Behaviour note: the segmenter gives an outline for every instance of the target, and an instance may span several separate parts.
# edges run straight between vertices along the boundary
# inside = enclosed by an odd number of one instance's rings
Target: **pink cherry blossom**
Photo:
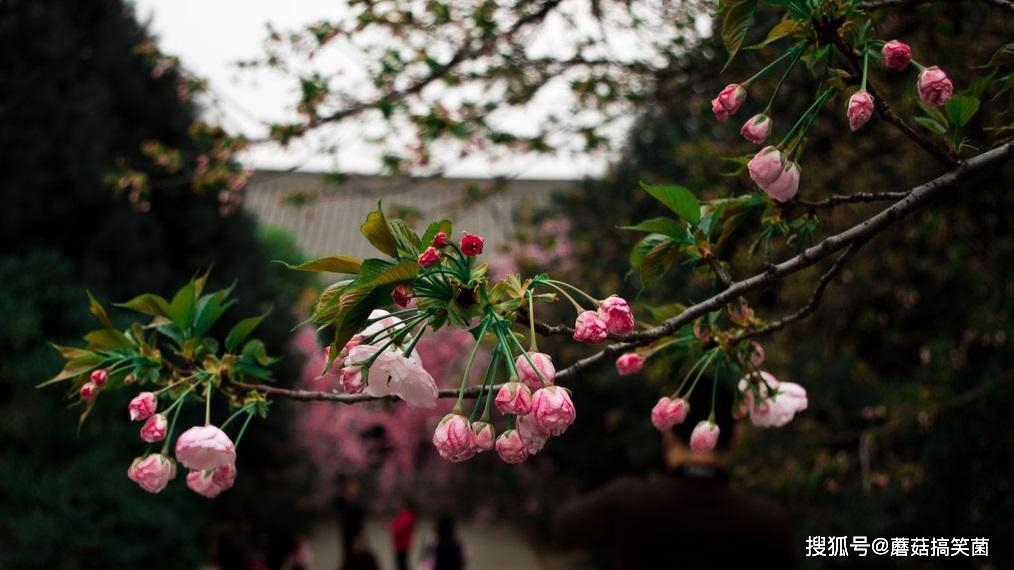
[[[221,466],[220,466],[213,471],[213,480],[223,491],[232,488],[235,482],[237,472],[234,464],[226,464]]]
[[[407,358],[400,349],[393,346],[379,354],[367,370],[365,393],[377,397],[393,395],[399,397],[411,406],[430,408],[435,407],[438,397],[438,389],[434,380],[422,365],[417,353],[413,351]],[[349,361],[352,365],[366,361],[378,351],[377,347],[370,345],[359,345],[350,351]],[[350,381],[355,379],[354,374],[350,374]]]
[[[909,45],[897,40],[891,40],[883,46],[882,51],[884,67],[888,69],[901,71],[907,68],[911,60],[911,49]]]
[[[690,446],[693,452],[700,452],[711,451],[716,447],[719,437],[719,427],[714,423],[710,421],[701,421],[696,426],[691,435]]]
[[[186,478],[187,486],[196,493],[207,498],[216,498],[223,490],[220,486],[215,483],[212,471],[207,471],[196,470],[189,472]]]
[[[79,395],[82,400],[86,402],[91,402],[95,400],[100,390],[98,386],[89,381],[82,385],[79,391]]]
[[[157,396],[151,392],[143,392],[132,399],[128,406],[129,417],[133,421],[140,421],[148,419],[155,411],[157,407]]]
[[[520,382],[512,381],[504,384],[500,389],[495,398],[495,404],[501,413],[506,414],[524,415],[529,413],[531,409],[531,401],[532,393],[529,387]]]
[[[212,425],[192,427],[180,435],[176,442],[175,453],[177,460],[187,468],[193,470],[207,470],[214,469],[222,465],[235,463],[236,453],[232,440],[218,427]]]
[[[613,295],[603,300],[597,311],[599,318],[606,323],[607,331],[614,334],[626,334],[632,332],[634,328],[634,318],[626,300],[616,295]]]
[[[140,438],[144,441],[150,443],[161,441],[165,439],[168,427],[167,418],[162,414],[156,414],[149,417],[140,430]]]
[[[170,480],[174,479],[176,474],[175,462],[166,456],[158,454],[151,454],[146,456],[135,458],[127,472],[128,478],[149,493],[158,493],[164,489]]]
[[[953,93],[953,85],[947,74],[937,66],[932,66],[923,69],[918,78],[917,91],[920,98],[925,104],[931,107],[938,107],[944,105],[951,97]]]
[[[465,232],[461,240],[460,245],[461,252],[466,256],[473,257],[481,254],[483,250],[484,240],[479,236]]]
[[[423,268],[429,267],[439,262],[440,260],[440,252],[435,247],[431,246],[418,256],[418,265]]]
[[[523,462],[528,458],[529,454],[528,446],[523,442],[517,430],[511,429],[502,433],[497,439],[495,443],[495,448],[498,455],[503,461],[509,464],[515,464]]]
[[[759,187],[763,188],[775,182],[782,174],[784,161],[782,153],[775,146],[766,146],[756,153],[748,163],[748,170],[751,178]]]
[[[554,385],[556,372],[550,355],[538,352],[529,352],[526,357],[524,354],[518,356],[515,363],[516,368],[522,382],[534,391],[539,389],[546,385]],[[536,366],[533,368],[532,363]]]
[[[848,103],[847,110],[847,116],[851,130],[855,131],[863,127],[869,121],[873,114],[874,110],[874,99],[867,91],[861,90],[852,95]]]
[[[381,339],[388,340],[395,336],[405,328],[402,320],[392,315],[387,311],[381,309],[377,309],[372,311],[369,317],[370,324],[359,333],[360,338],[364,340],[369,339],[374,343]]]
[[[439,423],[433,434],[433,443],[441,457],[452,462],[460,462],[468,459],[475,455],[474,434],[467,417],[459,414],[449,413]]]
[[[90,376],[91,382],[100,388],[106,385],[108,380],[109,374],[108,370],[104,369],[99,369],[92,372]]]
[[[537,453],[542,449],[551,435],[540,428],[532,415],[516,417],[516,430],[518,435],[529,453],[533,455]]]
[[[569,425],[576,420],[576,411],[569,395],[565,389],[557,386],[549,386],[535,391],[532,397],[531,417],[535,420],[536,425],[543,431],[551,435],[557,436],[562,435]]]
[[[746,99],[747,93],[743,86],[736,84],[729,84],[722,90],[716,98],[711,101],[713,113],[718,120],[722,121],[727,119],[738,110]]]
[[[755,144],[763,144],[770,135],[772,128],[772,123],[771,118],[767,115],[762,113],[756,115],[745,122],[741,128],[740,133],[745,139]]]
[[[642,355],[632,352],[630,353],[626,353],[617,358],[615,364],[618,374],[622,376],[632,375],[638,373],[642,368],[646,359]]]
[[[689,403],[684,398],[679,398],[661,397],[651,411],[651,420],[654,427],[661,431],[666,431],[677,425],[682,424],[688,416],[690,409]]]
[[[576,320],[573,338],[576,341],[588,344],[597,344],[605,341],[608,335],[608,331],[606,322],[602,320],[596,311],[589,310],[579,314]]]
[[[762,188],[770,197],[778,202],[787,202],[797,194],[801,170],[795,162],[787,161],[782,173],[776,181]]]
[[[791,421],[796,413],[805,410],[808,405],[807,395],[805,389],[797,384],[779,381],[776,377],[766,372],[761,372],[759,377],[755,374],[751,374],[740,380],[739,385],[743,406],[749,411],[751,422],[760,427],[780,427]]]
[[[489,451],[493,449],[495,444],[495,430],[490,422],[482,421],[477,421],[471,423],[471,428],[473,432],[473,443],[476,453]]]

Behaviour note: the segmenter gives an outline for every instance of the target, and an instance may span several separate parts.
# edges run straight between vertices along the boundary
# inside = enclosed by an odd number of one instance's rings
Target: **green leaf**
[[[696,224],[700,219],[700,205],[694,194],[684,187],[676,185],[651,185],[641,182],[640,186],[649,194],[665,205],[675,213],[691,224]]]
[[[295,265],[281,261],[276,261],[293,270],[313,272],[326,272],[344,274],[353,274],[357,273],[362,265],[362,261],[351,257],[343,256],[330,256]]]
[[[943,110],[949,121],[952,124],[957,128],[965,126],[978,111],[980,104],[980,100],[974,97],[966,95],[959,94],[953,96],[944,106]]]
[[[989,61],[984,67],[996,67],[1006,65],[1014,65],[1014,43],[1007,43],[998,48]]]
[[[663,234],[676,239],[680,239],[688,235],[685,225],[674,219],[670,218],[659,217],[643,221],[633,226],[621,226],[619,229],[649,233],[654,233]]]
[[[195,281],[191,280],[178,291],[174,296],[169,307],[171,320],[183,331],[187,331],[191,329],[193,322],[196,302],[197,298]]]
[[[100,350],[117,349],[132,349],[136,346],[124,333],[114,328],[106,328],[90,332],[84,336],[84,340],[89,343],[89,347]]]
[[[914,120],[919,124],[941,135],[945,134],[947,130],[945,126],[936,120],[928,117],[916,117]]]
[[[344,346],[353,335],[362,330],[370,314],[376,307],[382,295],[382,289],[373,289],[357,300],[353,305],[342,311],[341,321],[335,327],[335,335],[331,344],[330,354],[332,358],[336,357]],[[330,367],[330,360],[326,366]]]
[[[417,261],[405,261],[394,266],[366,282],[357,284],[364,287],[374,287],[412,280],[417,276],[419,268]]]
[[[778,40],[791,36],[804,29],[803,23],[797,20],[789,19],[784,19],[773,27],[769,32],[766,38],[761,42],[744,49],[752,49],[750,50],[760,49]]]
[[[76,377],[82,374],[87,373],[97,367],[105,360],[103,356],[95,353],[90,353],[87,355],[82,355],[67,361],[63,369],[55,376],[37,385],[38,389],[54,383]]]
[[[642,283],[646,286],[653,282],[665,272],[672,264],[675,259],[675,254],[679,251],[675,243],[671,241],[657,243],[645,256],[640,271]]]
[[[439,221],[431,223],[423,235],[421,241],[420,240],[419,252],[420,253],[432,244],[434,238],[437,233],[443,232],[449,236],[452,234],[452,223],[448,220],[444,219]]]
[[[235,281],[228,288],[200,297],[196,304],[193,335],[196,338],[202,337],[210,328],[225,312],[230,307],[237,301],[228,298],[237,283]]]
[[[648,253],[661,243],[672,243],[672,238],[663,234],[651,234],[641,239],[631,250],[630,259],[631,270],[628,275],[641,268]]]
[[[729,57],[726,65],[733,60],[743,43],[757,6],[757,0],[722,0],[720,4],[720,13],[724,14],[722,28],[722,37]]]
[[[407,259],[416,260],[420,249],[421,241],[418,235],[403,220],[395,219],[388,222],[392,234],[396,242],[399,259]]]
[[[102,306],[88,290],[86,292],[90,302],[89,312],[95,316],[103,326],[110,328],[114,327],[106,312]]]
[[[225,340],[225,346],[227,351],[232,351],[243,342],[256,327],[270,314],[270,310],[260,315],[244,319],[237,323],[228,333]]]
[[[171,312],[169,303],[161,296],[153,294],[142,294],[124,303],[114,304],[116,306],[126,308],[144,314],[156,317],[162,317],[172,320]]]
[[[362,233],[373,246],[383,253],[393,258],[397,257],[397,249],[394,236],[392,235],[388,224],[379,203],[378,204],[378,209],[370,213],[367,217],[366,221],[360,227]]]

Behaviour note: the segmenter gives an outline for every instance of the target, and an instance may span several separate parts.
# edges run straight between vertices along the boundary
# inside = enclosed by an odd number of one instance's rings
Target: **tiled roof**
[[[513,212],[518,206],[545,204],[552,192],[572,188],[575,182],[555,180],[505,180],[348,175],[340,185],[330,182],[324,174],[255,171],[247,187],[243,205],[261,221],[288,229],[306,254],[311,257],[339,254],[362,258],[377,255],[358,228],[370,210],[375,209],[378,199],[382,201],[386,213],[399,210],[418,214],[417,230],[424,230],[423,224],[446,217],[455,221],[455,233],[465,230],[484,236],[489,244],[504,244],[514,235]],[[298,196],[311,197],[305,204],[297,206]]]

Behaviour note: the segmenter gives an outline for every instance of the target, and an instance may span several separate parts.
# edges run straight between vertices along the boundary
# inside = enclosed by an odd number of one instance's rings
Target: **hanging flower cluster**
[[[189,470],[185,483],[197,494],[211,498],[232,487],[236,476],[236,450],[253,414],[266,415],[268,403],[258,391],[249,391],[237,386],[249,379],[270,379],[269,365],[276,360],[266,354],[263,341],[247,338],[267,314],[238,321],[222,341],[206,335],[232,304],[230,288],[202,295],[207,275],[192,279],[169,300],[147,293],[118,306],[152,318],[146,326],[136,322],[125,331],[116,328],[103,306],[90,296],[90,310],[103,327],[85,335],[86,348],[57,347],[68,362],[60,373],[41,386],[70,381],[72,405],[83,406],[82,424],[105,391],[143,388],[127,405],[128,421],[140,423],[139,438],[148,448],[130,464],[126,476],[149,493],[160,493],[177,474],[177,463]],[[181,410],[186,404],[203,400],[205,424],[188,428],[174,440]],[[220,393],[232,413],[219,427],[212,424],[212,396]],[[225,431],[235,420],[245,418],[233,441]]]

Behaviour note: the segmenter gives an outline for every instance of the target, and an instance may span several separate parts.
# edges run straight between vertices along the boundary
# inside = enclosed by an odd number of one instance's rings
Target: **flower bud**
[[[192,427],[180,435],[176,443],[175,452],[176,458],[187,468],[193,470],[208,470],[217,468],[222,465],[235,463],[236,454],[233,442],[221,429],[212,425]]]
[[[90,376],[90,380],[96,387],[101,388],[107,384],[109,374],[107,369],[99,369],[92,372]]]
[[[557,436],[562,435],[569,425],[576,420],[576,411],[569,395],[565,389],[557,386],[549,386],[535,391],[532,397],[531,417],[535,420],[536,425],[543,431],[551,435]]]
[[[622,376],[632,375],[638,373],[642,368],[646,358],[639,354],[631,352],[622,355],[617,359],[615,364],[618,374]]]
[[[600,319],[606,323],[607,332],[617,334],[626,334],[632,332],[634,328],[634,318],[626,300],[616,295],[612,295],[604,300],[599,307],[597,313]]]
[[[436,248],[442,248],[450,244],[449,237],[446,233],[441,231],[436,233],[433,238],[431,245]]]
[[[534,352],[529,352],[526,357],[523,353],[517,357],[515,364],[520,380],[532,390],[537,390],[545,386],[554,384],[556,372],[550,355],[544,353]],[[536,366],[533,368],[532,363]]]
[[[148,418],[140,430],[140,438],[147,443],[154,443],[165,439],[168,426],[167,418],[162,414],[155,414]]]
[[[473,432],[473,443],[476,453],[489,451],[493,449],[495,444],[495,430],[490,422],[482,421],[471,422],[471,428]]]
[[[207,498],[216,498],[224,489],[215,482],[214,477],[214,471],[210,470],[203,471],[201,470],[196,470],[189,472],[186,478],[187,486],[196,493]]]
[[[472,257],[476,256],[482,253],[484,244],[484,240],[479,236],[465,232],[465,233],[460,242],[460,247],[461,251],[465,256]]]
[[[528,458],[529,454],[528,448],[522,440],[517,430],[510,429],[502,433],[497,439],[495,443],[495,448],[498,455],[503,461],[509,464],[517,464],[523,462]]]
[[[847,116],[851,130],[855,131],[863,127],[870,119],[874,111],[874,99],[867,91],[861,90],[852,95],[848,103],[847,110]]]
[[[762,189],[774,182],[781,176],[783,169],[783,164],[784,160],[783,155],[776,147],[770,145],[763,148],[754,155],[748,163],[748,169],[751,179]]]
[[[92,402],[97,396],[99,392],[99,387],[91,382],[87,382],[80,387],[79,394],[81,399],[86,402]]]
[[[529,413],[531,408],[531,398],[532,394],[529,387],[517,381],[512,381],[504,384],[500,389],[495,399],[495,403],[499,411],[504,414],[524,415]]]
[[[654,427],[660,431],[666,431],[677,425],[682,424],[688,416],[690,409],[689,403],[684,398],[679,398],[661,397],[652,410],[651,415],[651,420]]]
[[[756,115],[744,123],[740,131],[741,135],[747,140],[755,144],[763,144],[770,135],[772,128],[772,122],[769,116],[762,113]]]
[[[795,162],[787,161],[783,171],[779,178],[766,187],[762,187],[766,194],[776,201],[783,203],[789,201],[797,194],[800,176],[800,169]]]
[[[236,476],[236,469],[234,464],[224,464],[215,469],[212,476],[214,483],[220,487],[223,491],[232,488],[234,484]]]
[[[163,455],[157,454],[151,454],[144,457],[136,457],[127,471],[128,478],[149,493],[157,493],[163,490],[170,480],[174,479],[176,475],[176,466],[173,460]]]
[[[361,366],[350,366],[339,369],[339,386],[345,393],[352,394],[358,394],[363,392],[366,386],[366,382],[364,381]]]
[[[584,311],[578,315],[575,324],[575,330],[573,338],[576,341],[588,344],[597,344],[605,341],[608,335],[607,325],[595,311]]]
[[[452,462],[460,462],[468,459],[475,455],[474,433],[467,418],[461,414],[449,413],[439,423],[434,433],[432,441],[441,457]]]
[[[550,434],[541,429],[531,414],[526,416],[518,416],[516,419],[516,430],[519,437],[524,444],[529,454],[533,455],[538,453],[542,449],[549,438]]]
[[[391,296],[394,303],[399,306],[404,308],[408,306],[413,297],[413,289],[411,286],[400,283],[394,286]]]
[[[883,45],[882,51],[884,68],[900,71],[907,68],[911,60],[911,49],[909,45],[897,40],[892,40]]]
[[[128,406],[129,417],[133,421],[140,421],[148,419],[155,411],[157,407],[157,396],[151,392],[143,392],[132,399]]]
[[[701,421],[696,426],[691,434],[690,445],[693,452],[700,452],[711,451],[716,447],[718,440],[720,431],[718,425],[710,421]]]
[[[418,257],[418,265],[423,268],[429,267],[439,262],[440,260],[440,252],[434,247],[430,246],[422,253]]]
[[[714,115],[720,121],[728,119],[732,114],[736,113],[746,99],[747,93],[745,89],[739,84],[728,84],[719,94],[716,98],[711,101]]]
[[[931,107],[938,107],[944,105],[951,97],[953,93],[953,84],[945,72],[936,66],[924,68],[918,77],[917,89],[920,99],[927,105]]]

